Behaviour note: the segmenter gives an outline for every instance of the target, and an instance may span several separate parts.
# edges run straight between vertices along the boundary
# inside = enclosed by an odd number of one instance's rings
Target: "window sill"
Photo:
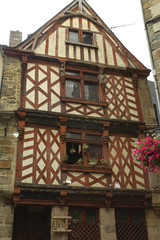
[[[103,101],[100,101],[96,100],[98,101],[93,101],[89,100],[76,98],[66,97],[61,97],[61,101],[64,102],[79,103],[87,105],[91,105],[98,106],[107,107],[108,105],[107,103]]]
[[[111,169],[106,167],[107,166],[82,166],[67,164],[62,164],[62,171],[65,171],[70,172],[68,171],[77,172],[83,172],[92,173],[90,172],[94,173],[98,173],[111,174]]]
[[[80,43],[82,42],[77,42],[65,41],[66,44],[77,45],[78,46],[87,47],[91,48],[98,49],[98,46],[90,44]]]

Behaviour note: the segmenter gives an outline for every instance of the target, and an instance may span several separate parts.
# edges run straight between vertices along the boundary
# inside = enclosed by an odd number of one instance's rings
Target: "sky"
[[[145,66],[151,70],[151,64],[148,46],[146,36],[141,7],[141,0],[85,0],[93,9],[99,16],[108,27],[111,28],[114,33],[126,48]],[[71,0],[44,0],[46,1],[38,0],[28,0],[24,2],[21,0],[1,0],[0,27],[1,31],[0,38],[0,44],[9,45],[9,36],[10,30],[16,31],[17,29],[23,33],[23,40],[27,39],[27,35],[34,32],[49,20],[70,3],[73,1]],[[150,80],[152,80],[152,76],[150,74]]]

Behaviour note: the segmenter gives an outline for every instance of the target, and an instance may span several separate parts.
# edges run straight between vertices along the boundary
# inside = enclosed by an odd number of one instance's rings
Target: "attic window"
[[[79,40],[78,31],[74,30],[69,30],[69,41],[74,42],[79,42]]]
[[[88,44],[93,44],[93,34],[91,33],[83,32],[83,43]]]
[[[69,42],[78,43],[90,45],[91,45],[95,44],[93,42],[93,33],[91,32],[82,31],[81,29],[79,30],[73,29],[69,29],[69,37],[68,35]]]

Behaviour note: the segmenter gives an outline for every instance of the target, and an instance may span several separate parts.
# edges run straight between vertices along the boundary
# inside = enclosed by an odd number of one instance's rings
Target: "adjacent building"
[[[158,188],[157,178],[143,171],[138,164],[132,161],[132,152],[134,148],[134,142],[145,136],[145,131],[157,127],[156,117],[147,82],[147,77],[150,71],[128,51],[85,0],[75,0],[20,44],[10,47],[2,46],[0,60],[1,91],[0,114],[0,141],[1,145],[0,160],[0,239],[7,240],[45,240],[122,240],[128,240],[131,236],[137,240],[158,240],[160,234],[159,225],[160,221],[158,199],[160,195],[158,191],[154,194],[151,193]],[[22,35],[18,32],[14,36],[18,37]]]

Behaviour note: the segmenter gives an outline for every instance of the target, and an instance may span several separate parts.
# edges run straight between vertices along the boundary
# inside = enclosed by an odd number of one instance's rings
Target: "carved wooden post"
[[[105,160],[106,158],[106,163],[108,167],[109,165],[109,155],[108,148],[109,134],[109,130],[110,122],[103,122],[103,156]]]
[[[103,124],[103,156],[106,162],[107,167],[110,167],[109,155],[109,151],[108,147],[109,143],[109,130],[110,122],[102,122]],[[111,175],[107,175],[106,178],[108,186],[111,184]]]
[[[65,138],[66,134],[67,124],[68,117],[62,116],[58,119],[60,119],[60,134],[61,142],[60,146],[61,152],[61,159],[62,157],[62,156],[66,154],[66,147]]]
[[[18,122],[18,126],[19,140],[21,140],[24,134],[25,122],[26,112],[22,112],[18,111],[19,118]]]
[[[101,100],[104,101],[105,101],[105,78],[103,74],[103,71],[105,70],[101,69],[100,68],[99,77],[99,82],[101,90],[101,94],[102,92],[101,96]]]

